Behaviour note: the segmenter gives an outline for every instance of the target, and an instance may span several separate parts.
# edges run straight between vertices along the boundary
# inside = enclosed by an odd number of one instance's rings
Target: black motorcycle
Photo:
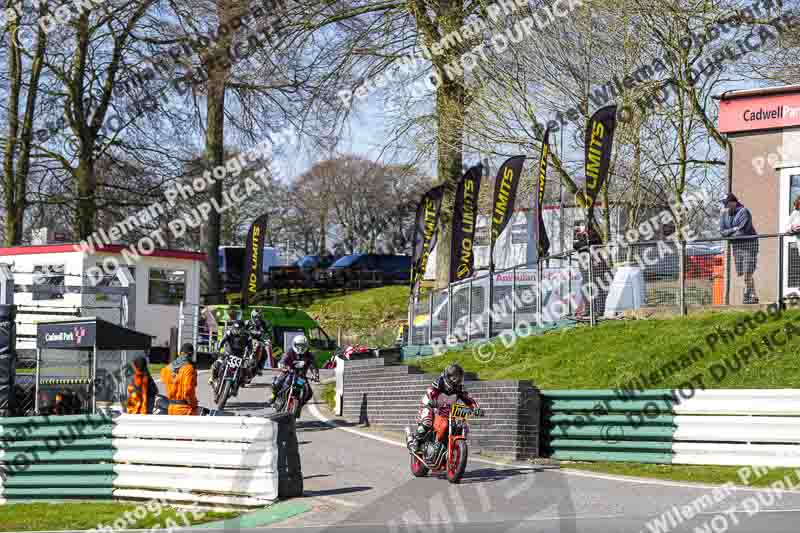
[[[224,358],[219,367],[214,388],[214,402],[217,406],[217,410],[223,410],[230,397],[236,397],[240,386],[242,385],[244,376],[247,374],[249,361],[253,358],[250,347],[248,347],[243,355],[239,356],[232,353],[225,353]]]

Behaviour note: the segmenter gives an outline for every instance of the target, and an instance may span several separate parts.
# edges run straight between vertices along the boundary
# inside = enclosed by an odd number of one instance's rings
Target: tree
[[[7,122],[7,134],[5,138],[3,169],[4,173],[3,188],[4,206],[6,218],[5,229],[5,245],[10,246],[22,244],[25,214],[28,203],[27,195],[31,169],[31,155],[33,146],[34,121],[36,116],[40,82],[47,42],[47,35],[41,26],[37,26],[36,39],[33,50],[29,52],[19,38],[24,29],[22,20],[18,18],[9,20],[6,34],[7,42],[8,70],[7,106],[5,110]],[[46,2],[39,5],[38,16],[43,16],[47,11]],[[20,101],[24,97],[25,101],[24,108],[20,110]],[[35,22],[26,21],[26,25],[35,25]]]

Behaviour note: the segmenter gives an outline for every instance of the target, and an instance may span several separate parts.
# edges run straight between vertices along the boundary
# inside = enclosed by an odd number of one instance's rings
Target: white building
[[[153,336],[153,347],[160,351],[169,349],[170,329],[177,326],[179,301],[199,303],[201,264],[205,262],[205,254],[178,250],[156,250],[129,263],[121,252],[128,249],[121,245],[107,245],[92,252],[82,251],[74,244],[49,244],[43,245],[0,248],[0,263],[10,264],[16,286],[26,286],[26,290],[14,294],[15,303],[18,307],[17,322],[18,350],[35,349],[36,322],[66,318],[63,314],[47,316],[47,312],[61,313],[80,310],[81,316],[95,316],[116,324],[120,324],[122,295],[82,294],[76,288],[98,282],[96,267],[106,264],[106,272],[112,272],[115,264],[128,264],[135,281],[135,329]],[[36,290],[37,285],[76,287],[63,294],[51,294]],[[107,275],[100,283],[109,284],[114,277]]]

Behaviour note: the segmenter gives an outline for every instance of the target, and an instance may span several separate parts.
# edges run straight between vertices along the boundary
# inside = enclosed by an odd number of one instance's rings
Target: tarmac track
[[[774,493],[745,489],[732,492],[719,502],[714,501],[711,486],[618,478],[522,464],[499,464],[473,456],[461,485],[450,485],[443,477],[413,478],[409,469],[409,456],[404,447],[391,439],[364,432],[341,421],[328,421],[316,397],[304,410],[298,424],[306,502],[313,506],[311,511],[260,530],[346,533],[380,531],[401,532],[531,532],[596,533],[681,532],[708,531],[713,533],[732,532],[797,533],[800,519],[800,492],[787,492],[777,498]],[[239,414],[261,416],[267,413],[263,406],[271,375],[266,373],[228,403],[227,409]],[[687,505],[693,505],[700,513],[673,526],[662,514]],[[761,511],[750,516],[744,510],[742,500],[761,497]],[[202,374],[199,393],[201,404],[210,405],[210,391],[205,381],[208,375]],[[663,521],[663,528],[652,521],[660,517]]]

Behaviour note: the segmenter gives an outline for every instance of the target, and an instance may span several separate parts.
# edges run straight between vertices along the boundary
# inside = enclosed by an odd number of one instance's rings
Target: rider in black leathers
[[[245,324],[245,328],[253,338],[259,340],[262,344],[261,348],[256,355],[256,367],[258,375],[262,375],[262,371],[264,362],[264,358],[266,354],[266,342],[271,342],[273,331],[271,325],[261,317],[257,310],[252,309],[250,318]]]
[[[243,322],[240,320],[234,320],[229,326],[220,342],[219,348],[220,352],[230,353],[242,357],[249,346],[251,342],[251,336],[245,329]],[[218,357],[212,365],[211,372],[209,379],[209,384],[213,384],[217,379],[225,357]]]

